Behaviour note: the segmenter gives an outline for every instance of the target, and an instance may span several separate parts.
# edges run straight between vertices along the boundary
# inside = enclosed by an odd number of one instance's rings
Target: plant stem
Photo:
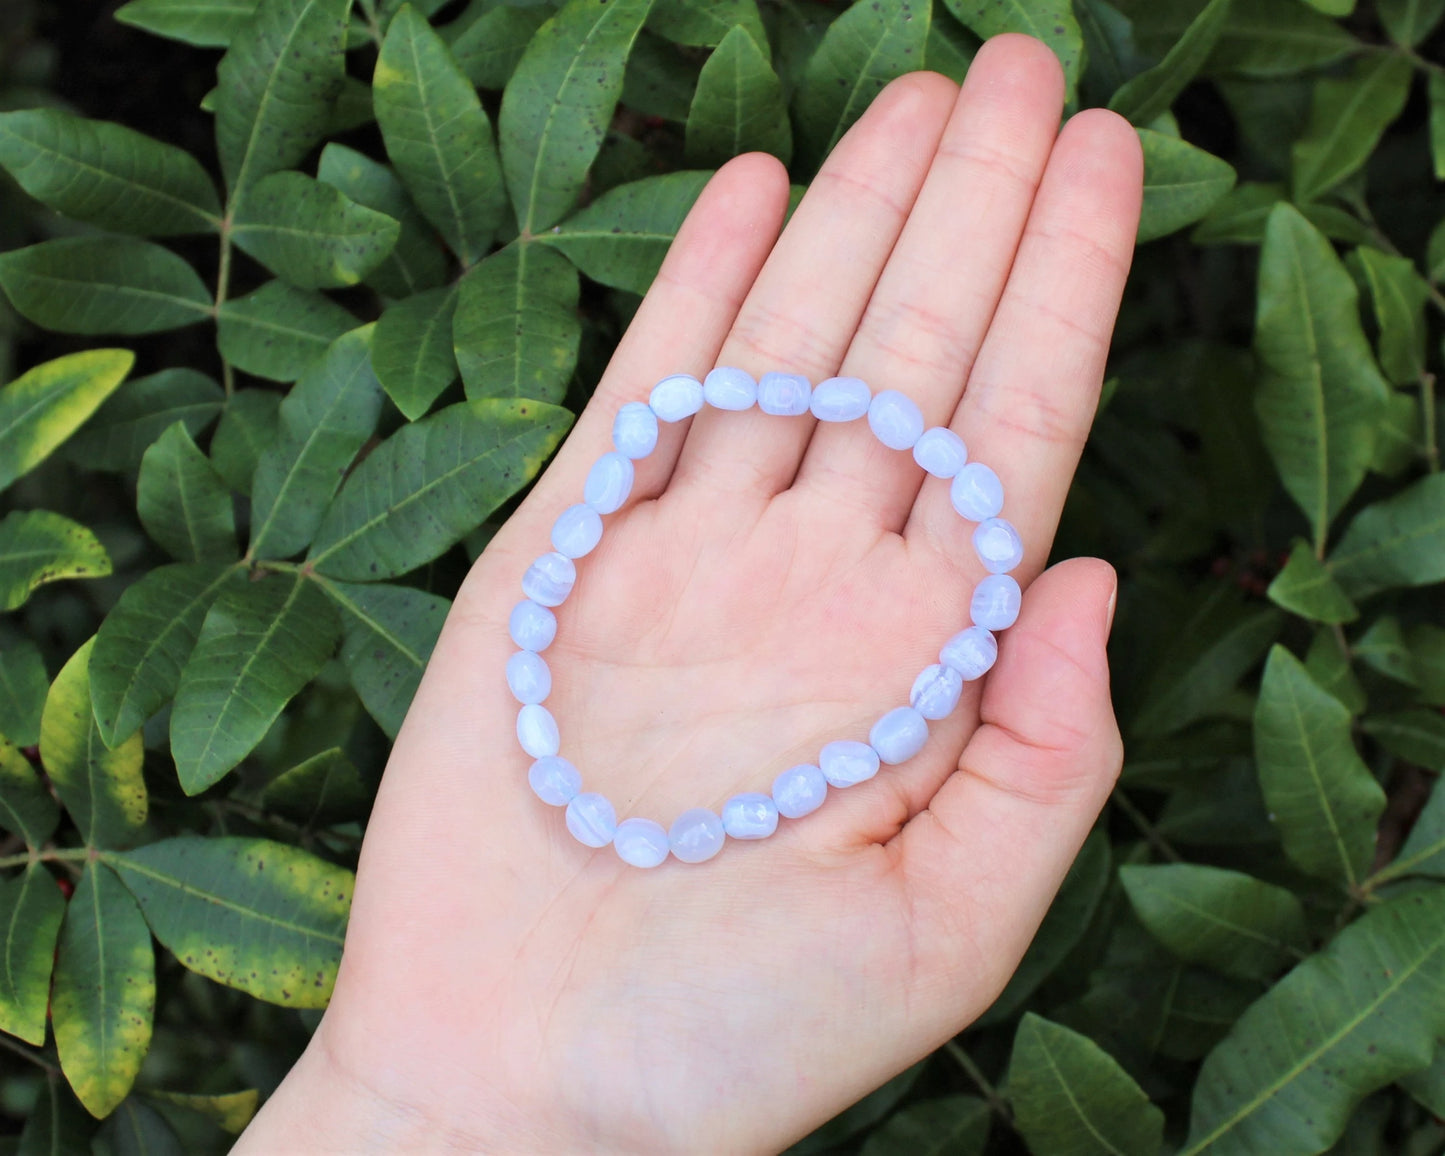
[[[1183,858],[1139,809],[1128,798],[1121,789],[1116,788],[1112,794],[1111,799],[1130,819],[1153,848],[1166,859],[1175,863],[1184,862]]]
[[[994,1113],[1010,1128],[1014,1127],[1011,1109],[972,1058],[955,1040],[949,1040],[942,1047],[964,1071],[978,1088]]]
[[[220,234],[220,254],[214,307],[218,327],[222,308],[228,298],[232,251],[231,230],[231,216],[229,211],[221,223]],[[232,365],[225,356],[221,354],[222,378],[225,395],[228,399],[234,394],[234,373]]]
[[[1419,382],[1424,440],[1423,450],[1428,470],[1433,473],[1440,471],[1440,455],[1437,439],[1437,425],[1435,399],[1435,375],[1427,372],[1422,374]]]
[[[27,1060],[51,1074],[57,1076],[61,1075],[60,1068],[46,1059],[44,1056],[25,1047],[4,1035],[0,1033],[0,1046]]]
[[[81,861],[90,858],[91,852],[89,848],[74,848],[72,849],[54,849],[32,853],[30,852],[0,858],[0,868],[28,865],[31,861],[52,862]]]

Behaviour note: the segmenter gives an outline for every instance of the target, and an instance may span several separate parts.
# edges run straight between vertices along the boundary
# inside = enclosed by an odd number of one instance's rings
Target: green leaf
[[[1292,156],[1292,181],[1295,199],[1302,202],[1317,199],[1358,170],[1374,150],[1386,128],[1396,119],[1404,107],[1412,73],[1411,63],[1399,55],[1385,53],[1358,61],[1347,78],[1326,77],[1316,80],[1309,124],[1305,134],[1294,146]]]
[[[1415,464],[1423,452],[1423,427],[1421,410],[1417,398],[1408,392],[1391,390],[1386,411],[1376,430],[1376,441],[1370,464],[1370,470],[1391,478],[1397,478]]]
[[[1342,647],[1341,641],[1331,629],[1319,628],[1306,656],[1305,667],[1313,681],[1337,699],[1354,715],[1362,713],[1367,705],[1365,694],[1352,670],[1349,655]]]
[[[1374,882],[1411,875],[1445,878],[1445,788],[1441,785],[1445,780],[1437,780],[1428,800],[1415,822],[1408,837],[1394,860],[1375,877]]]
[[[1429,474],[1388,498],[1366,507],[1351,522],[1328,561],[1334,576],[1349,596],[1358,600],[1385,589],[1428,585],[1445,580],[1445,474]]]
[[[116,20],[152,33],[199,47],[226,47],[254,15],[259,0],[131,0],[113,13]]]
[[[197,323],[212,315],[213,303],[209,292],[193,268],[174,253],[152,242],[113,236],[84,236],[48,241],[0,255],[0,283],[17,311],[39,326],[60,332],[87,335],[115,334],[132,335],[160,332]]]
[[[1445,1048],[1438,1049],[1434,1062],[1428,1067],[1403,1077],[1396,1082],[1419,1103],[1427,1108],[1438,1118],[1445,1117]]]
[[[1363,730],[1394,755],[1436,773],[1445,773],[1445,717],[1434,711],[1422,708],[1405,710],[1373,715],[1364,720]]]
[[[768,56],[741,25],[729,32],[703,66],[687,120],[685,155],[689,164],[699,167],[717,166],[732,157],[751,151],[770,152],[786,164],[792,154],[792,134],[780,81],[772,69]]]
[[[195,647],[181,675],[170,720],[171,745],[183,791],[192,795],[210,787],[240,762],[259,743],[291,698],[315,677],[332,652],[340,630],[336,615],[324,596],[300,576],[277,575],[222,594],[206,613]]]
[[[1143,202],[1137,236],[1140,243],[1168,235],[1202,218],[1235,184],[1235,171],[1227,162],[1178,138],[1148,129],[1138,129],[1144,160],[1144,183]]]
[[[1386,802],[1382,789],[1356,751],[1351,734],[1350,711],[1312,680],[1304,666],[1280,645],[1272,649],[1264,673],[1254,721],[1256,762],[1266,804],[1276,821],[1285,852],[1304,872],[1351,889],[1364,877],[1374,850],[1376,824]]]
[[[134,365],[134,354],[127,350],[97,349],[67,355],[37,366],[0,390],[0,490],[37,465],[76,431],[118,387]]]
[[[1434,175],[1437,181],[1445,180],[1445,77],[1435,72],[1430,72],[1427,87],[1429,103],[1429,136]]]
[[[31,863],[19,876],[0,882],[0,929],[3,933],[4,950],[0,957],[0,1029],[39,1047],[45,1043],[47,1014],[52,965],[56,941],[66,907],[52,875],[38,863]]]
[[[582,332],[578,311],[580,285],[577,270],[563,257],[536,244],[511,245],[488,257],[462,279],[452,329],[455,357],[469,398],[504,397],[530,398],[551,403],[562,402],[576,365]]]
[[[1407,639],[1412,657],[1412,665],[1419,680],[1418,701],[1438,706],[1445,706],[1445,629],[1431,623],[1423,622],[1413,625],[1408,632]],[[0,654],[0,685],[3,685],[4,654]],[[0,715],[0,733],[7,733],[4,720]]]
[[[216,106],[216,141],[222,169],[235,207],[249,186],[270,173],[295,167],[328,130],[333,103],[343,88],[345,76],[344,37],[351,0],[260,0],[255,18],[238,29],[219,67]]]
[[[1137,125],[1147,125],[1168,110],[1178,96],[1201,69],[1223,31],[1230,12],[1232,0],[1210,0],[1189,25],[1161,62],[1122,85],[1109,101],[1109,107]]]
[[[15,640],[0,639],[0,733],[21,747],[38,743],[41,716],[49,682],[44,662],[35,643],[26,637]]]
[[[78,1099],[96,1118],[108,1115],[128,1094],[150,1046],[155,998],[155,966],[151,936],[135,902],[107,866],[90,861],[70,901],[60,933],[51,999],[56,1045],[62,1069]]]
[[[1376,7],[1379,16],[1392,40],[1403,46],[1413,48],[1425,39],[1445,14],[1445,0],[1378,0]]]
[[[151,1099],[179,1106],[199,1113],[216,1123],[223,1131],[233,1135],[239,1135],[254,1116],[259,1102],[259,1092],[255,1089],[246,1089],[236,1092],[211,1095],[151,1090],[147,1094]]]
[[[861,1150],[861,1156],[981,1156],[988,1137],[990,1121],[990,1108],[986,1101],[973,1096],[951,1095],[914,1103],[895,1114],[869,1135]]]
[[[372,364],[382,387],[408,421],[420,418],[457,377],[458,367],[453,347],[453,318],[457,305],[457,287],[448,287],[426,291],[394,303],[388,307],[377,324],[372,343]]]
[[[135,896],[156,938],[190,970],[269,1002],[297,1008],[323,1008],[330,996],[338,967],[354,879],[352,873],[297,848],[261,839],[180,837],[164,840],[128,853],[108,855],[107,860]]]
[[[1424,315],[1425,304],[1429,297],[1429,287],[1409,259],[1385,254],[1376,249],[1362,246],[1351,253],[1347,263],[1369,291],[1379,332],[1379,362],[1387,377],[1396,384],[1414,384],[1425,370],[1427,328]]]
[[[94,1128],[93,1122],[58,1075],[49,1075],[40,1085],[39,1094],[22,1133],[14,1156],[82,1156],[91,1152],[91,1134]]]
[[[65,447],[65,457],[85,468],[126,472],[139,469],[145,450],[170,426],[179,421],[193,438],[221,414],[225,396],[220,386],[210,377],[193,369],[177,368],[132,380],[102,404]]]
[[[1019,1024],[1009,1068],[1009,1087],[1016,1123],[1031,1151],[1041,1156],[1086,1156],[1096,1153],[1112,1156],[1157,1156],[1162,1142],[1164,1115],[1110,1055],[1087,1037],[1028,1012]]]
[[[1370,911],[1343,931],[1322,951],[1301,964],[1243,1014],[1228,1037],[1206,1058],[1195,1088],[1189,1139],[1183,1153],[1228,1156],[1267,1152],[1320,1152],[1341,1134],[1353,1108],[1367,1093],[1429,1063],[1445,1019],[1437,992],[1445,981],[1445,887],[1410,894]]]
[[[287,816],[310,827],[365,819],[370,808],[375,788],[360,776],[351,761],[340,748],[328,748],[284,772],[266,786],[261,798],[262,809]]]
[[[1287,198],[1283,184],[1244,182],[1218,201],[1191,235],[1191,240],[1198,244],[1229,242],[1258,245],[1263,240],[1270,211],[1276,203]],[[1356,244],[1369,243],[1371,239],[1365,226],[1347,212],[1330,204],[1310,203],[1296,206],[1309,222],[1331,239]]]
[[[532,400],[487,400],[456,404],[402,428],[370,453],[351,475],[324,517],[309,554],[310,567],[323,575],[345,581],[381,581],[405,574],[440,555],[472,530],[539,471],[571,424],[572,416],[563,409]]]
[[[207,611],[226,589],[241,587],[245,577],[240,567],[200,564],[172,564],[155,568],[127,587],[99,627],[89,662],[90,691],[95,719],[104,744],[112,749],[134,735],[142,725],[174,696],[184,667],[194,647]]]
[[[358,321],[353,314],[321,293],[299,289],[281,280],[272,280],[246,297],[225,302],[219,314],[218,342],[221,355],[242,371],[275,381],[295,382],[335,339],[357,326]]]
[[[767,39],[756,0],[656,0],[647,19],[647,30],[677,44],[711,48],[719,46],[734,28],[742,28],[757,45],[767,45]]]
[[[556,246],[591,279],[612,287],[643,295],[649,288],[676,233],[711,175],[706,172],[676,172],[635,181],[610,190],[565,222],[531,242]]]
[[[262,452],[274,441],[279,420],[278,413],[282,395],[269,390],[243,389],[234,394],[228,401],[211,443],[211,458],[218,471],[232,489],[249,497],[255,471]]]
[[[261,454],[254,477],[250,555],[265,558],[284,558],[303,550],[312,539],[331,500],[360,449],[373,434],[382,408],[382,392],[371,365],[372,326],[365,326],[338,337],[320,361],[315,362],[280,404],[278,436]]]
[[[1083,63],[1083,37],[1069,0],[945,0],[948,10],[981,39],[986,40],[995,35],[1007,32],[1022,33],[1044,41],[1058,56],[1064,72],[1066,103],[1074,100],[1080,71]]]
[[[947,10],[935,4],[925,48],[925,68],[948,77],[961,86],[979,46],[977,39],[948,14]],[[1085,18],[1081,16],[1080,23],[1084,28]]]
[[[571,0],[538,30],[518,63],[504,94],[498,123],[502,166],[522,235],[542,233],[566,215],[576,203],[605,134],[622,87],[628,54],[651,5],[651,0]]]
[[[485,254],[506,212],[506,196],[490,123],[475,90],[453,58],[444,40],[408,5],[404,5],[393,20],[378,58],[373,86],[376,113],[389,156],[423,216],[435,226],[464,265],[471,266]]]
[[[30,848],[39,849],[53,833],[59,823],[59,810],[24,753],[5,738],[0,737],[0,826],[21,837]]]
[[[1312,621],[1333,624],[1350,622],[1359,618],[1359,611],[1340,588],[1327,567],[1316,558],[1310,544],[1303,539],[1295,539],[1287,564],[1269,585],[1267,592],[1269,599],[1282,608]]]
[[[1412,686],[1417,685],[1412,658],[1403,636],[1398,619],[1391,615],[1385,615],[1376,619],[1352,645],[1353,655],[1371,668],[1388,677]]]
[[[700,78],[701,62],[679,52],[676,46],[644,29],[635,40],[627,62],[620,102],[626,108],[645,117],[658,117],[680,124],[685,123]],[[609,132],[589,181],[589,193],[596,188],[596,172],[610,140],[618,135],[614,129]]]
[[[89,529],[49,510],[16,510],[0,519],[0,611],[16,610],[27,601],[31,593],[41,585],[65,579],[102,577],[112,572],[111,561],[103,546]]]
[[[1325,66],[1364,49],[1364,45],[1336,22],[1295,0],[1248,0],[1235,6],[1209,63],[1210,71],[1257,77],[1282,77]]]
[[[231,494],[208,458],[197,448],[181,422],[174,423],[144,454],[138,482],[137,513],[150,536],[179,562],[232,561],[238,554]]]
[[[499,91],[505,87],[527,47],[538,30],[553,14],[548,4],[520,8],[504,4],[492,8],[471,24],[451,41],[452,56],[470,83],[476,87]]]
[[[104,1124],[97,1139],[97,1144],[106,1144],[109,1156],[185,1156],[185,1147],[162,1115],[143,1101],[132,1095],[126,1098]]]

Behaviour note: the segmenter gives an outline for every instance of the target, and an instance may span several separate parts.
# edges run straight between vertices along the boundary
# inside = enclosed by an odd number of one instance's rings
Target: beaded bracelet
[[[896,765],[916,756],[928,739],[928,721],[945,719],[959,703],[964,682],[981,678],[996,661],[995,633],[1015,623],[1020,610],[1021,588],[1008,573],[1020,563],[1024,552],[1018,531],[1000,515],[1004,494],[998,475],[984,464],[969,461],[963,440],[946,427],[925,428],[920,408],[895,389],[877,393],[857,377],[833,377],[813,387],[804,376],[769,371],[756,381],[740,368],[718,367],[701,380],[688,375],[666,376],[652,390],[648,401],[622,405],[613,424],[613,450],[600,456],[585,479],[584,501],[561,512],[550,533],[554,550],[537,558],[522,578],[523,599],[510,613],[509,634],[519,648],[506,663],[507,685],[521,705],[516,730],[522,748],[534,759],[527,780],[542,802],[564,808],[567,829],[584,845],[598,849],[611,843],[622,860],[636,867],[656,867],[670,855],[688,864],[709,860],[721,850],[726,837],[751,841],[772,835],[781,817],[798,819],[821,807],[829,787],[846,788],[873,778],[882,764]],[[951,503],[962,517],[976,523],[972,543],[988,574],[971,596],[971,625],[951,638],[913,684],[907,705],[886,712],[872,727],[867,742],[843,740],[825,744],[816,764],[792,766],[776,777],[770,794],[750,792],[732,796],[717,813],[703,807],[686,810],[666,829],[653,820],[633,816],[618,824],[614,805],[601,794],[582,792],[579,769],[561,756],[558,724],[543,703],[551,692],[551,670],[540,655],[555,639],[557,624],[552,609],[566,600],[576,580],[575,562],[598,546],[603,530],[602,516],[619,511],[631,493],[635,462],[651,454],[658,441],[659,422],[678,422],[699,412],[704,404],[734,412],[757,407],[775,417],[810,414],[823,422],[848,422],[864,417],[879,440],[893,450],[911,450],[917,463],[931,475],[950,480]]]

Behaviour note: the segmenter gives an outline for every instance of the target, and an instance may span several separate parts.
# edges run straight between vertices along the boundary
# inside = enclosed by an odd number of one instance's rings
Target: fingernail
[[[1113,586],[1109,598],[1106,610],[1106,625],[1104,634],[1106,643],[1111,633],[1117,604],[1118,590],[1118,583],[1117,574],[1115,574]]]

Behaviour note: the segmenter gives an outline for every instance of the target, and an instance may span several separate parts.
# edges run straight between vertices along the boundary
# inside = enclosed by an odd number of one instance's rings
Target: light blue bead
[[[1013,625],[1018,617],[1021,605],[1021,590],[1018,583],[1012,576],[1005,574],[991,574],[977,584],[971,599],[971,617],[973,624],[992,631],[1003,630]]]
[[[751,375],[736,367],[717,367],[707,374],[703,383],[705,402],[716,408],[729,411],[743,411],[752,407],[757,401],[758,385]]]
[[[819,767],[830,786],[845,788],[871,779],[877,773],[880,763],[878,752],[867,743],[845,740],[827,743],[820,752]]]
[[[574,765],[560,756],[548,756],[536,760],[529,769],[528,781],[535,794],[545,803],[554,806],[566,806],[581,789],[581,774]]]
[[[696,378],[690,375],[678,374],[664,378],[655,385],[650,395],[649,403],[657,418],[670,423],[682,420],[699,412],[704,402],[703,384]]]
[[[926,743],[928,736],[928,725],[922,714],[912,706],[895,708],[880,718],[870,730],[869,744],[876,752],[882,763],[894,765],[904,762],[916,755]]]
[[[967,462],[967,452],[965,444],[959,436],[945,427],[933,427],[923,433],[913,447],[913,456],[918,465],[934,476],[946,479],[955,477]]]
[[[680,814],[669,829],[669,843],[673,855],[683,862],[696,863],[705,861],[715,856],[722,847],[725,839],[725,831],[721,818],[716,814],[704,808],[692,808]]]
[[[809,413],[812,388],[807,378],[801,375],[776,372],[767,372],[758,381],[757,406],[765,413],[776,416],[798,416]]]
[[[542,703],[551,692],[552,681],[548,664],[534,652],[520,649],[510,657],[506,665],[506,678],[509,688],[520,703],[525,704]]]
[[[997,656],[997,641],[989,631],[979,626],[971,626],[952,637],[944,646],[940,653],[941,662],[959,672],[965,681],[971,681],[981,677],[993,666]]]
[[[630,865],[641,868],[653,868],[665,861],[670,849],[668,833],[661,825],[650,819],[635,817],[628,819],[617,825],[613,840],[613,845],[619,857]]]
[[[560,738],[556,722],[548,709],[538,704],[528,704],[521,707],[517,719],[517,736],[524,751],[535,759],[558,754],[560,746]]]
[[[789,768],[777,776],[772,787],[772,796],[779,812],[782,816],[792,819],[800,818],[818,809],[825,800],[828,784],[820,768],[810,764],[802,764]]]
[[[620,509],[630,495],[634,483],[635,471],[632,461],[627,457],[614,451],[602,455],[591,468],[584,485],[584,502],[599,514],[611,514]]]
[[[568,830],[578,841],[589,847],[600,848],[612,843],[617,827],[615,811],[610,801],[600,794],[583,792],[575,795],[566,806],[565,819]]]
[[[530,599],[524,599],[516,604],[509,617],[509,633],[512,640],[519,648],[536,652],[544,651],[555,639],[557,628],[555,615],[549,610]]]
[[[814,388],[810,404],[811,411],[818,420],[830,422],[843,422],[852,421],[862,417],[868,412],[872,397],[870,388],[860,379],[849,377],[833,377],[821,382]]]
[[[960,700],[963,683],[962,675],[950,666],[935,664],[924,669],[915,681],[910,693],[910,705],[928,720],[940,720],[950,716]]]
[[[603,532],[603,525],[599,513],[590,505],[579,503],[564,510],[555,521],[551,534],[551,541],[557,552],[571,559],[580,558],[591,552],[599,543]]]
[[[869,425],[877,439],[892,450],[910,450],[917,442],[924,431],[924,419],[920,408],[907,395],[895,390],[884,390],[873,397],[868,410]]]
[[[1017,567],[1022,560],[1024,552],[1020,536],[1014,526],[1005,519],[994,517],[980,523],[975,529],[973,539],[975,551],[986,568],[994,573],[1005,573]]]
[[[644,458],[655,449],[658,438],[658,419],[649,405],[639,402],[629,402],[621,407],[614,421],[613,430],[613,442],[617,452],[630,459]]]
[[[779,811],[773,800],[767,795],[759,793],[742,793],[732,797],[723,806],[721,816],[724,828],[728,836],[741,840],[753,840],[765,838],[773,834],[778,825]]]
[[[956,511],[967,520],[981,522],[996,516],[1003,506],[1003,487],[995,472],[986,465],[978,462],[970,462],[963,467],[953,480],[950,489],[950,499]]]
[[[526,596],[543,607],[554,607],[560,605],[570,593],[576,581],[576,568],[571,559],[560,553],[552,552],[538,557],[524,574],[521,587]]]

